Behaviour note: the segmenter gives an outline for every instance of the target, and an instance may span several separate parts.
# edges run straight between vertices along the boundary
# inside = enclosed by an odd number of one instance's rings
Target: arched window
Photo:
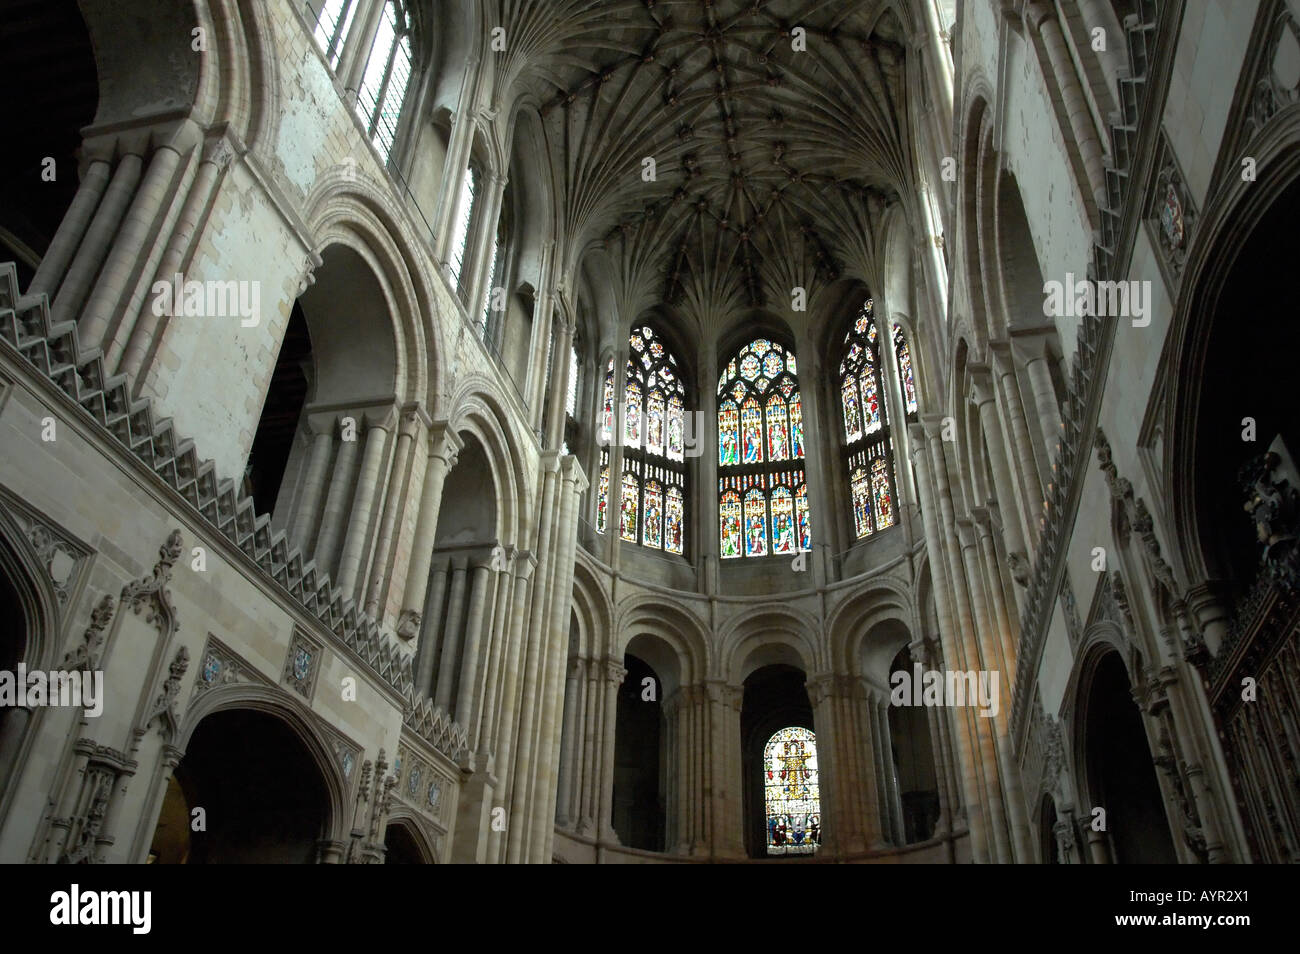
[[[453,279],[461,289],[462,297],[468,293],[464,291],[463,268],[467,253],[470,231],[479,184],[479,172],[477,167],[471,163],[463,180],[449,247],[451,251],[450,258]]]
[[[842,360],[839,367],[839,385],[845,433],[845,451],[855,537],[860,540],[895,524],[897,518],[894,469],[880,343],[871,300],[867,298],[844,339]],[[900,333],[895,343],[903,340]],[[912,389],[912,404],[916,396]],[[908,364],[910,381],[910,354]]]
[[[804,465],[804,434],[795,355],[773,341],[761,337],[744,346],[723,370],[718,387],[719,479],[719,553],[725,559],[794,553],[812,547]]]
[[[619,485],[619,536],[625,541],[676,554],[684,554],[686,517],[685,508],[685,417],[687,394],[675,357],[650,326],[638,326],[629,337],[629,359],[625,368],[620,442],[623,448],[623,470]],[[602,401],[601,442],[608,444],[616,429],[614,369],[612,358],[607,368]],[[609,528],[610,481],[608,448],[602,451],[597,497],[597,531],[603,533]]]
[[[817,752],[814,733],[803,727],[788,727],[779,730],[771,736],[763,751],[764,791],[768,855],[810,854],[815,852],[821,837]]]
[[[398,123],[412,71],[409,13],[393,0],[387,0],[370,52],[354,108],[366,127],[367,135],[386,162],[395,142]]]
[[[910,350],[902,328],[895,322],[892,326],[898,376],[902,403],[907,420],[912,422],[916,419],[918,408],[914,375]]]
[[[331,70],[337,69],[344,45],[352,24],[360,0],[318,0],[319,5],[313,35],[317,43],[323,52]]]

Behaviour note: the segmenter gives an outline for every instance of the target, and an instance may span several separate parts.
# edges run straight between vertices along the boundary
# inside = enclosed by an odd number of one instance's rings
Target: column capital
[[[449,470],[456,463],[457,455],[464,445],[463,440],[455,433],[448,420],[439,420],[431,423],[428,430],[429,456],[442,460]]]
[[[1045,360],[1049,358],[1048,347],[1052,336],[1056,334],[1056,327],[1048,325],[1010,331],[1010,345],[1012,353],[1021,361],[1027,364],[1040,360]]]
[[[986,405],[994,401],[995,396],[992,385],[993,381],[990,364],[982,362],[968,362],[967,367],[968,378],[971,385],[970,389],[972,402],[982,409]]]
[[[603,659],[605,678],[616,687],[620,686],[626,677],[628,670],[617,660],[608,656]]]

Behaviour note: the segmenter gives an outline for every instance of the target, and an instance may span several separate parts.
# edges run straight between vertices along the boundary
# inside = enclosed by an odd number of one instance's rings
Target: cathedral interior
[[[1300,424],[1284,395],[1300,340],[1279,272],[1300,207],[1300,0],[0,0],[0,72],[8,95],[0,215],[0,863],[1300,863]]]

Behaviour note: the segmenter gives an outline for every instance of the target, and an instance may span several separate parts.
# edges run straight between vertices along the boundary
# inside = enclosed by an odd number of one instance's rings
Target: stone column
[[[306,427],[312,438],[303,484],[299,492],[290,529],[290,539],[300,548],[304,555],[309,554],[318,529],[322,496],[324,492],[330,463],[333,456],[336,419],[330,415],[321,420],[314,415],[308,415]]]
[[[438,421],[429,428],[428,454],[417,522],[403,596],[403,615],[415,622],[417,628],[423,611],[428,584],[429,568],[432,559],[443,487],[446,475],[456,462],[458,451],[463,445],[446,421]]]
[[[706,764],[710,806],[712,856],[722,858],[739,858],[744,857],[742,817],[741,776],[732,774],[740,744],[740,718],[738,697],[743,693],[742,689],[719,680],[708,680],[703,686],[707,709],[709,731],[707,739],[709,757]]]
[[[174,226],[167,247],[154,271],[154,282],[164,281],[170,284],[179,270],[185,254],[202,222],[220,175],[236,152],[234,146],[223,135],[205,143],[201,161],[188,190],[184,205]],[[140,374],[148,371],[145,362],[162,324],[161,317],[154,314],[146,298],[146,307],[140,308],[120,357],[108,366],[137,380],[136,389],[138,393]],[[320,258],[311,252],[309,260],[319,266]]]
[[[1095,220],[1097,208],[1105,204],[1105,178],[1102,148],[1067,45],[1058,19],[1055,5],[1047,0],[1030,0],[1025,9],[1026,25],[1040,35],[1042,47],[1048,58],[1048,63],[1042,65],[1045,73],[1053,79],[1061,96],[1068,126],[1061,134],[1072,137],[1087,179],[1090,219]]]
[[[620,843],[612,827],[612,806],[615,759],[615,746],[618,691],[627,673],[622,664],[610,657],[605,657],[602,674],[605,682],[599,726],[603,757],[601,761],[601,773],[596,823],[597,836],[600,840],[615,844]]]
[[[106,353],[115,359],[120,352],[120,343],[113,342],[120,318],[120,305],[153,233],[155,222],[169,197],[181,158],[181,150],[188,152],[194,143],[185,141],[194,137],[197,129],[183,126],[183,132],[172,140],[158,145],[150,159],[147,171],[112,241],[112,247],[100,272],[92,294],[79,319],[79,337],[83,346],[104,345]]]
[[[484,610],[491,572],[491,559],[489,553],[477,553],[471,557],[469,564],[472,568],[469,601],[463,637],[463,648],[460,660],[459,688],[456,693],[454,712],[454,721],[463,726],[470,727],[473,708],[479,700],[476,690]],[[476,740],[471,740],[472,747]]]
[[[371,524],[382,488],[382,471],[390,431],[393,425],[393,413],[391,409],[375,420],[366,415],[368,425],[362,462],[353,496],[348,526],[339,563],[338,588],[345,598],[359,599],[358,585],[367,548],[371,541]]]
[[[808,492],[810,531],[813,553],[807,556],[807,564],[811,565],[812,581],[802,585],[808,588],[825,586],[832,574],[832,535],[829,529],[833,520],[835,494],[830,490],[832,482],[839,477],[835,468],[839,466],[838,458],[829,473],[825,468],[832,455],[805,452],[805,474]],[[822,407],[820,389],[810,385],[824,379],[828,372],[810,332],[804,336],[799,357],[801,411],[804,424],[805,444],[814,448],[827,446],[827,436],[835,426],[836,414]]]
[[[490,289],[485,290],[485,285],[492,278],[491,273],[494,263],[487,260],[497,229],[504,190],[507,182],[506,177],[492,171],[487,177],[487,192],[476,200],[482,204],[483,211],[479,219],[472,255],[468,255],[464,266],[471,280],[465,285],[468,289],[467,310],[476,328],[483,319],[486,294],[490,294]]]
[[[546,240],[541,245],[538,287],[534,301],[534,309],[529,350],[530,358],[524,384],[524,395],[528,409],[530,426],[536,430],[541,428],[548,344],[554,321],[555,240]]]
[[[407,480],[410,468],[410,454],[418,424],[418,410],[412,406],[403,411],[399,421],[396,445],[387,492],[381,495],[385,501],[382,519],[372,561],[371,580],[365,608],[367,615],[375,619],[382,619],[384,602],[389,583],[393,560],[394,539],[399,515],[410,505]]]
[[[537,724],[539,712],[539,685],[544,678],[541,668],[544,659],[549,590],[555,553],[555,526],[558,497],[558,454],[546,451],[542,455],[539,470],[542,478],[541,511],[537,535],[539,559],[529,607],[525,641],[515,765],[513,769],[506,855],[507,863],[526,862],[529,844],[528,833],[531,817],[532,782],[535,769]]]
[[[419,634],[416,686],[416,692],[426,695],[431,699],[435,696],[435,688],[432,681],[435,662],[438,656],[439,646],[438,636],[443,622],[442,609],[446,595],[448,574],[450,569],[450,557],[441,556],[432,572],[433,583],[430,598],[429,613]]]
[[[1002,530],[1007,552],[1028,565],[1028,549],[1026,542],[1026,529],[1022,523],[1023,513],[1019,507],[1011,474],[1001,420],[997,410],[991,371],[986,365],[968,364],[968,373],[972,386],[972,398],[977,407],[993,476],[994,490],[1002,525]]]
[[[933,544],[935,581],[945,580],[943,587],[936,586],[936,604],[940,611],[940,630],[945,664],[950,668],[975,668],[966,663],[966,646],[972,626],[966,595],[964,571],[961,562],[942,437],[942,419],[937,415],[924,415],[922,419],[928,440],[929,460],[924,465],[934,485],[930,492],[935,508],[927,510],[935,524],[933,532],[927,519],[927,545]],[[973,856],[977,862],[997,857],[991,830],[996,815],[991,815],[988,794],[981,792],[980,766],[992,762],[991,740],[981,740],[978,728],[973,726],[963,709],[954,714],[961,751],[961,761]]]
[[[692,494],[695,502],[694,545],[688,540],[684,552],[700,554],[697,569],[697,586],[700,592],[717,593],[720,568],[717,491],[719,474],[717,439],[717,344],[712,338],[701,343],[699,365],[693,390],[698,411],[686,410],[684,419],[691,424],[686,436],[694,441],[695,448],[685,447],[686,455],[697,454],[695,476],[699,483],[699,492]]]
[[[344,90],[347,105],[351,107],[355,104],[378,29],[385,4],[384,0],[354,0],[356,9],[338,61],[336,75]]]
[[[534,837],[529,859],[535,863],[549,863],[553,843],[555,800],[558,793],[558,767],[561,732],[560,706],[564,662],[566,658],[573,601],[573,571],[577,541],[577,519],[578,503],[587,484],[576,458],[570,455],[561,458],[560,513],[556,543],[558,552],[552,589],[552,606],[548,638],[549,642],[540,726],[540,761],[538,775],[538,803],[534,819]]]
[[[128,204],[135,193],[143,168],[142,154],[146,145],[142,140],[136,144],[123,143],[124,154],[120,157],[104,195],[51,305],[51,320],[55,323],[78,319],[85,299],[115,236],[119,231]]]
[[[991,342],[995,395],[1001,409],[1001,418],[1007,425],[1011,438],[1007,451],[1015,481],[1017,510],[1023,528],[1028,564],[1032,565],[1037,544],[1045,483],[1041,476],[1028,426],[1010,346],[1007,342]],[[1027,577],[1030,566],[1017,567],[1016,572]]]
[[[339,447],[332,470],[332,475],[322,514],[314,551],[317,570],[322,573],[329,573],[334,580],[339,575],[335,572],[338,546],[343,531],[347,509],[347,499],[352,482],[358,443],[354,434],[352,440],[340,438]]]
[[[1049,467],[1056,457],[1056,449],[1062,434],[1062,424],[1055,388],[1050,373],[1046,336],[1042,333],[1030,336],[1017,336],[1013,342],[1013,349],[1020,355],[1029,378],[1037,413],[1038,426],[1043,439],[1045,458]]]
[[[574,801],[575,793],[581,793],[581,774],[584,752],[583,748],[584,736],[582,718],[585,711],[585,696],[587,661],[579,657],[569,658],[566,679],[564,702],[564,725],[560,759],[560,771],[555,820],[559,827],[573,827],[576,822]]]
[[[453,689],[463,642],[463,616],[467,585],[468,558],[463,555],[454,555],[451,560],[450,586],[439,661],[434,699],[435,704],[449,712],[453,712]]]
[[[27,291],[27,296],[54,295],[58,289],[109,183],[111,164],[107,157],[97,156],[91,159],[72,202],[38,267],[32,282]]]
[[[449,259],[452,251],[449,247],[451,228],[457,213],[464,178],[468,173],[469,162],[472,149],[480,62],[478,53],[471,51],[462,74],[455,112],[452,119],[438,202],[431,225],[431,237],[436,259],[454,289],[456,283],[451,280]]]
[[[513,563],[514,585],[503,663],[502,687],[498,712],[493,715],[492,728],[488,736],[495,748],[496,775],[500,781],[497,787],[498,805],[508,812],[512,804],[515,774],[515,755],[517,751],[521,672],[530,583],[536,567],[536,561],[531,552],[519,551]],[[489,840],[489,857],[499,861],[506,861],[507,840],[500,831],[492,831]]]
[[[879,749],[871,729],[869,691],[864,681],[857,677],[820,674],[808,680],[807,686],[814,713],[822,814],[822,844],[836,857],[861,854],[883,845],[880,790],[874,766],[880,761]]]

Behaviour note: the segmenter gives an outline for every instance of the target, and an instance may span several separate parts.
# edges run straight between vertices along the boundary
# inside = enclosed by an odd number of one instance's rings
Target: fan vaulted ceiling
[[[864,276],[874,273],[874,236],[885,206],[907,190],[911,178],[905,129],[903,28],[893,13],[874,0],[503,0],[500,11],[509,46],[498,62],[498,89],[523,89],[539,102],[554,171],[561,246],[568,272],[591,243],[603,241],[613,260],[621,303],[635,312],[659,302],[671,303],[700,320],[719,321],[746,309],[789,301],[792,287],[803,286],[810,295],[845,274]],[[655,161],[654,182],[643,179],[647,156]],[[802,26],[804,51],[794,49]]]

